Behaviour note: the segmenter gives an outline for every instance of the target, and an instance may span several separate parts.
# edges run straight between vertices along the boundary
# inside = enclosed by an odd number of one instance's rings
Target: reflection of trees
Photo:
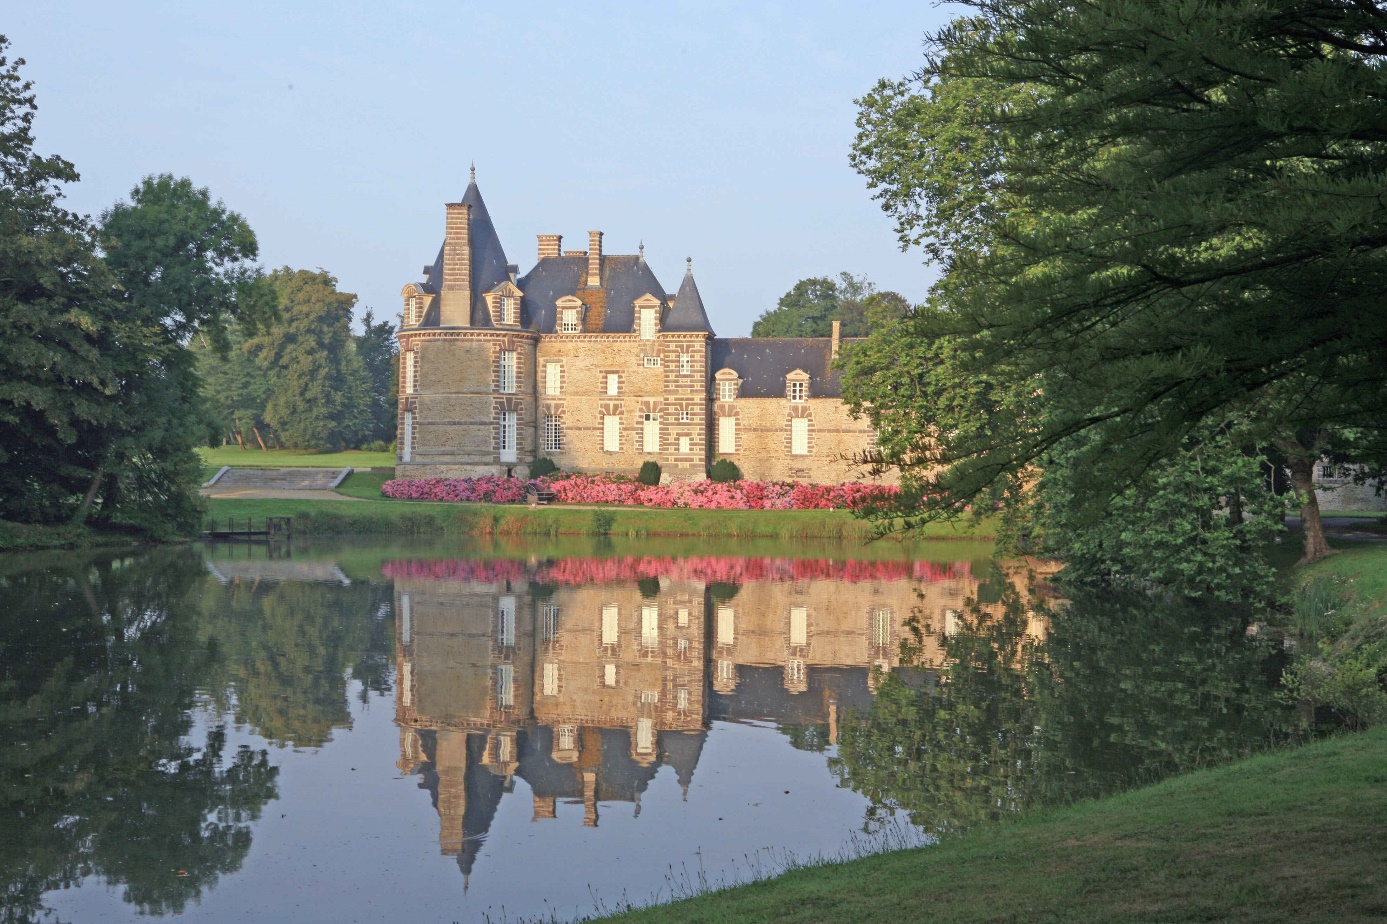
[[[249,823],[275,794],[275,774],[264,753],[243,748],[227,755],[221,729],[195,730],[189,715],[198,688],[218,655],[197,640],[189,596],[205,573],[199,555],[190,549],[126,555],[53,556],[40,568],[0,575],[6,605],[0,615],[0,838],[0,878],[4,891],[0,921],[24,921],[42,914],[42,893],[96,875],[125,886],[125,898],[147,913],[179,912],[223,873],[238,869],[250,847]]]
[[[217,705],[274,743],[318,747],[330,740],[332,729],[351,725],[346,688],[348,675],[362,684],[364,693],[386,691],[393,652],[393,618],[388,607],[391,596],[388,586],[359,582],[348,585],[302,582],[249,582],[242,580],[204,598],[200,630],[205,640],[222,654],[209,686]]]
[[[894,675],[885,679],[870,710],[849,716],[842,726],[834,769],[847,784],[871,798],[874,814],[899,808],[929,832],[945,834],[1034,806],[1101,794],[1202,765],[1230,760],[1289,733],[1290,713],[1274,701],[1267,651],[1246,640],[1238,614],[1166,601],[1140,594],[1084,593],[1051,614],[1045,644],[1033,648],[1027,637],[1027,606],[1016,590],[1003,590],[1000,607],[974,608],[942,643],[945,659],[936,681],[913,684]]]

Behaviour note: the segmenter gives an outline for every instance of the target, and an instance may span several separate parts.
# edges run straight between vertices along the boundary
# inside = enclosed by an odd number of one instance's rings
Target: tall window
[[[602,606],[601,645],[615,645],[618,641],[618,607],[614,603]]]
[[[679,372],[684,375],[691,374],[692,370],[692,355],[686,352],[680,354],[679,363]]]
[[[496,667],[496,698],[497,706],[501,708],[510,708],[514,702],[513,675],[513,664],[501,664]]]
[[[607,687],[617,687],[617,666],[613,663],[606,663],[603,668],[603,684]]]
[[[676,704],[679,711],[683,712],[688,710],[689,706],[689,692],[688,688],[682,687],[676,691]]]
[[[792,418],[791,423],[791,453],[797,455],[807,455],[809,451],[809,420],[805,418]]]
[[[553,415],[546,415],[544,421],[544,439],[543,443],[544,451],[552,453],[562,451],[562,433],[560,417]]]
[[[790,607],[790,646],[795,647],[802,647],[807,645],[807,607]]]
[[[737,383],[734,379],[718,382],[718,394],[719,400],[726,401],[731,401],[736,398],[737,390]]]
[[[654,413],[644,413],[643,418],[643,451],[649,453],[659,452],[660,447],[660,436],[659,415]]]
[[[560,328],[562,333],[577,333],[579,330],[579,313],[577,308],[566,308],[561,310],[561,323]]]
[[[607,452],[619,452],[620,419],[618,415],[603,415],[603,449]]]
[[[517,458],[517,438],[516,415],[515,411],[504,411],[501,415],[499,427],[499,442],[500,462],[515,462]]]
[[[892,614],[889,609],[874,609],[871,615],[872,647],[883,648],[890,644],[891,636],[891,618]]]
[[[542,604],[541,609],[541,636],[543,641],[553,641],[557,636],[560,608],[553,604]]]
[[[513,647],[515,643],[515,629],[516,597],[507,595],[499,598],[498,607],[498,627],[497,638],[499,647]]]
[[[716,636],[718,645],[732,645],[735,640],[735,616],[733,608],[729,606],[718,606],[716,613]]]
[[[560,682],[559,665],[556,663],[544,663],[543,668],[542,680],[543,684],[543,695],[548,696],[556,696],[559,694]]]
[[[418,354],[416,350],[411,350],[405,353],[405,363],[404,384],[406,393],[411,394],[415,393],[417,389],[418,373]]]
[[[787,684],[796,685],[802,685],[805,681],[805,662],[800,659],[789,659],[786,664],[785,679]]]
[[[652,308],[646,308],[640,310],[640,339],[645,340],[652,340],[655,338],[656,316],[656,311]]]
[[[618,373],[607,373],[605,378],[606,382],[606,394],[609,396],[615,396],[619,395],[620,377]]]
[[[500,351],[500,392],[508,394],[516,393],[516,353],[512,351]]]
[[[679,436],[679,452],[682,454],[687,454],[691,452],[691,438],[687,436]]]
[[[424,310],[424,298],[420,296],[414,296],[409,299],[407,326],[418,326],[422,321]]]
[[[718,418],[718,452],[725,454],[731,454],[736,452],[736,418],[730,415]]]
[[[789,400],[793,402],[803,402],[807,400],[808,396],[808,383],[804,381],[793,381],[789,383]]]
[[[636,749],[638,753],[651,753],[654,749],[653,719],[641,717],[637,721],[637,728],[636,732],[637,745]]]
[[[577,739],[576,726],[560,726],[555,729],[555,736],[558,750],[576,750],[577,744]]]
[[[559,362],[547,362],[545,368],[545,390],[547,395],[552,396],[557,396],[561,394],[561,385],[562,367]]]
[[[402,443],[400,450],[400,457],[402,462],[410,462],[412,458],[412,451],[414,439],[414,415],[413,411],[408,410],[404,412]]]
[[[689,608],[685,607],[679,607],[676,612],[676,620],[678,627],[685,628],[689,626]]]
[[[658,646],[659,632],[658,605],[643,604],[642,609],[641,640],[644,648],[654,648]]]
[[[500,322],[503,324],[512,324],[517,323],[515,307],[516,298],[510,296],[502,296],[500,299]]]
[[[401,626],[401,638],[402,644],[407,646],[412,643],[412,628],[411,597],[407,592],[400,596],[400,605],[399,609]]]

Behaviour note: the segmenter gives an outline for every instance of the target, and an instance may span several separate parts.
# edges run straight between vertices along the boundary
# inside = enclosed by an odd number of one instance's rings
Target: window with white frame
[[[645,308],[640,311],[639,327],[640,331],[640,339],[645,340],[652,340],[655,338],[656,322],[656,310],[652,308]]]
[[[682,407],[679,411],[679,423],[688,423],[692,421],[692,413],[689,407]]]
[[[408,410],[404,412],[402,442],[400,449],[400,457],[402,462],[410,462],[412,458],[412,453],[414,438],[414,415],[413,411]]]
[[[516,353],[512,351],[500,351],[500,362],[499,389],[502,394],[513,394],[516,390]]]
[[[790,381],[788,392],[790,401],[795,402],[803,402],[807,400],[808,396],[808,381]]]
[[[732,454],[736,452],[736,418],[730,415],[718,418],[718,452],[724,454]]]
[[[498,665],[496,669],[496,698],[497,706],[501,708],[510,708],[514,702],[513,665],[507,663]]]
[[[500,304],[500,323],[509,325],[517,323],[516,310],[516,299],[511,296],[501,296],[499,300]]]
[[[688,688],[682,687],[677,689],[676,694],[676,704],[679,711],[683,712],[688,710],[689,706],[689,692]]]
[[[620,392],[620,377],[619,373],[607,373],[605,377],[605,382],[606,394],[609,396],[617,396]]]
[[[876,609],[871,612],[872,647],[882,648],[889,646],[891,639],[891,632],[892,612],[888,609]]]
[[[505,411],[500,414],[499,429],[499,446],[500,462],[517,462],[517,432],[516,411]]]
[[[545,391],[548,396],[557,396],[561,394],[562,378],[562,365],[558,362],[547,362],[545,368]]]
[[[686,638],[678,638],[676,644],[676,648],[677,654],[681,657],[687,657],[689,649],[689,640]]]
[[[691,452],[691,438],[688,436],[679,436],[679,452],[682,454],[687,454]]]
[[[555,735],[556,745],[558,750],[576,750],[577,742],[577,731],[576,726],[567,725],[565,726],[558,726],[555,730]]]
[[[642,419],[642,433],[643,451],[649,453],[659,452],[660,447],[660,434],[659,415],[655,413],[644,413]]]
[[[406,394],[412,394],[416,392],[418,380],[418,354],[416,350],[409,350],[405,355],[405,365],[404,382]]]
[[[620,448],[620,416],[609,414],[603,416],[603,450],[607,452],[618,452]]]
[[[616,604],[607,604],[602,607],[601,640],[601,645],[615,645],[618,641],[618,608]]]
[[[689,608],[685,607],[679,607],[676,611],[676,620],[678,627],[685,628],[689,627]]]
[[[514,596],[507,595],[499,597],[498,606],[498,630],[497,635],[498,645],[502,647],[511,647],[515,646],[516,600]]]
[[[421,296],[414,296],[409,299],[409,306],[407,322],[407,326],[418,326],[422,321],[424,310],[424,305],[425,299]]]
[[[654,742],[653,719],[641,717],[637,720],[636,739],[637,745],[636,749],[638,753],[651,753],[654,749]]]
[[[730,660],[718,660],[716,667],[716,679],[724,683],[735,681],[735,663]]]
[[[543,641],[552,641],[556,639],[558,630],[560,607],[554,604],[542,604],[541,609],[541,636]]]
[[[603,665],[603,685],[610,688],[617,686],[617,665],[613,663],[608,663]]]
[[[644,648],[656,648],[659,640],[659,620],[658,605],[643,604],[641,612],[642,619],[641,628],[641,640]]]
[[[561,419],[556,415],[545,415],[544,425],[543,442],[544,451],[552,453],[562,451],[562,434]]]
[[[732,607],[724,605],[719,605],[716,611],[716,636],[718,645],[733,645],[735,640],[735,613]]]
[[[504,764],[512,761],[512,751],[514,739],[511,735],[502,735],[496,739],[496,762]]]
[[[642,690],[640,693],[640,704],[651,705],[658,704],[659,700],[659,692],[651,690]]]
[[[645,356],[643,359],[643,366],[646,368],[660,368],[662,364],[661,362],[661,358],[657,356]]]
[[[790,608],[790,646],[795,647],[802,647],[807,645],[807,607],[798,606]]]
[[[542,693],[546,696],[558,696],[560,689],[560,666],[556,663],[544,663],[542,673]]]
[[[685,352],[680,354],[679,359],[679,370],[680,374],[687,375],[692,373],[692,357],[690,353]]]
[[[577,333],[579,330],[579,312],[577,308],[565,308],[561,310],[561,323],[560,328],[562,333]]]
[[[404,592],[400,597],[399,609],[401,629],[401,640],[403,645],[407,646],[412,643],[412,623],[411,600],[410,594]]]
[[[785,679],[787,684],[796,685],[803,685],[805,682],[805,662],[800,659],[789,659],[786,664]]]
[[[807,455],[809,451],[809,420],[805,418],[791,418],[791,453],[797,455]]]
[[[730,401],[735,400],[737,393],[737,380],[725,380],[718,382],[718,398],[722,401]]]

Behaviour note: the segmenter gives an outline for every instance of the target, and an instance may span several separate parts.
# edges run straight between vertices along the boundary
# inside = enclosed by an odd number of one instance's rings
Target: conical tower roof
[[[675,299],[674,304],[662,326],[663,331],[676,332],[704,332],[712,335],[713,331],[692,273],[690,257],[686,262],[686,273]]]
[[[474,170],[461,202],[471,207],[469,225],[472,256],[471,276],[472,296],[471,324],[475,327],[490,327],[493,323],[483,295],[509,279],[507,258],[475,179]]]

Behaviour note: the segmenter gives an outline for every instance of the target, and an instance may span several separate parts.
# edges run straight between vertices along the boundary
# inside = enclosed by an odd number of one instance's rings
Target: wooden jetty
[[[287,541],[292,538],[292,517],[264,517],[258,529],[253,519],[248,517],[243,520],[236,518],[229,518],[224,522],[213,518],[202,534],[203,538],[215,540],[246,541],[263,541],[270,542]]]

